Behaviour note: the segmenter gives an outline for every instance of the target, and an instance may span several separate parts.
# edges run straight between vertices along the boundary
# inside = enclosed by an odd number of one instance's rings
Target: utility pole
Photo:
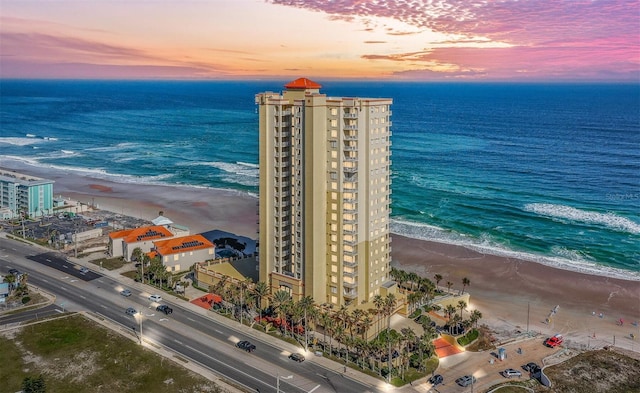
[[[527,335],[529,335],[529,326],[530,310],[530,302],[528,302],[527,317]]]

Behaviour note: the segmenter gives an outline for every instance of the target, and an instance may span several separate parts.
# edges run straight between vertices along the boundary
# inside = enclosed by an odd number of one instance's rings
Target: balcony
[[[344,112],[343,114],[343,118],[348,119],[357,119],[358,117],[358,112]]]
[[[357,141],[358,137],[357,134],[347,133],[348,134],[344,134],[343,139],[346,141]]]
[[[344,282],[343,285],[344,287],[354,289],[352,288],[357,288],[358,285],[357,282],[350,283],[348,282]]]
[[[357,249],[352,249],[354,250],[344,250],[343,253],[345,256],[354,257],[358,255]]]
[[[280,153],[281,152],[276,152],[274,157],[283,158],[289,157],[290,154],[288,152],[284,152]]]
[[[343,292],[343,296],[348,299],[352,299],[357,298],[357,291],[353,290],[344,290]]]
[[[345,167],[347,166],[343,167],[343,171],[347,173],[351,173],[351,174],[359,172],[357,166],[355,166]]]
[[[351,272],[347,272],[343,271],[343,277],[355,278],[359,274],[355,270]]]
[[[353,236],[357,235],[357,228],[354,228],[350,229],[344,228],[343,230],[344,234],[353,235]]]
[[[276,121],[275,124],[276,127],[281,127],[279,128],[287,127],[291,124],[288,122],[280,122]]]
[[[289,147],[290,145],[290,143],[288,142],[276,142],[275,145],[275,147],[282,148]]]
[[[352,268],[356,268],[358,267],[358,263],[354,261],[355,262],[350,262],[344,261],[343,264],[346,267]]]
[[[358,157],[356,156],[351,156],[345,155],[344,160],[347,162],[356,162],[358,161]]]
[[[356,125],[346,125],[342,128],[345,130],[349,130],[356,131],[358,130],[358,126]]]
[[[356,145],[345,145],[343,148],[343,150],[348,151],[358,151],[358,146]]]

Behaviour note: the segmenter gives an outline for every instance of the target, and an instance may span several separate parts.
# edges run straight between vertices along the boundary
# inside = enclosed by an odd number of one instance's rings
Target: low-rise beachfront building
[[[173,233],[175,237],[179,237],[186,236],[190,235],[190,231],[188,227],[176,224],[171,220],[162,214],[161,214],[156,218],[152,220],[153,225],[163,226]]]
[[[113,232],[109,234],[108,248],[108,252],[111,257],[124,257],[125,261],[130,261],[134,250],[139,247],[143,253],[147,253],[151,251],[154,246],[154,241],[173,238],[174,234],[163,226],[149,226],[124,230]]]
[[[186,236],[173,238],[167,240],[155,241],[153,250],[148,254],[151,258],[158,256],[168,271],[173,272],[177,272],[189,269],[193,264],[215,258],[215,245],[200,234]]]
[[[0,206],[2,209],[1,217],[5,219],[9,219],[18,218],[22,216],[29,217],[39,217],[53,213],[53,180],[49,180],[6,170],[0,169]]]

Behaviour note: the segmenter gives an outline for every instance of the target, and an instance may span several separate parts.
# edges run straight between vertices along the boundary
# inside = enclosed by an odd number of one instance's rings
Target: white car
[[[85,274],[89,272],[89,269],[88,268],[83,266],[83,267],[80,268],[80,272],[81,274]]]
[[[156,294],[149,296],[149,300],[153,302],[160,302],[162,301],[162,297],[159,295]]]

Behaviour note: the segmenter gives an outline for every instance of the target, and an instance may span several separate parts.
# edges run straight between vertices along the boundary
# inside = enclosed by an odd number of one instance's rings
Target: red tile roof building
[[[215,258],[215,245],[200,234],[196,234],[159,241],[154,242],[154,249],[148,254],[152,257],[159,256],[162,262],[166,267],[168,271],[175,272],[188,269],[195,263]]]
[[[149,226],[113,232],[109,234],[109,243],[108,248],[110,256],[115,257],[122,256],[126,261],[130,261],[134,250],[139,247],[143,253],[148,253],[154,245],[154,241],[159,240],[173,238],[175,235],[164,226]]]

